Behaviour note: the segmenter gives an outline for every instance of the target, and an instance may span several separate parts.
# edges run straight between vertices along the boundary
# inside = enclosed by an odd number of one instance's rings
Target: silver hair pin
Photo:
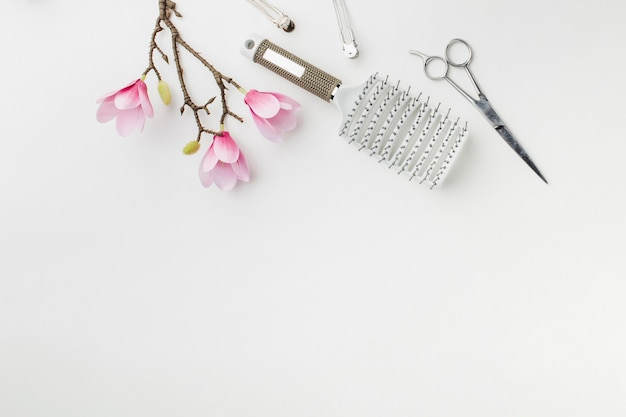
[[[357,57],[359,53],[353,31],[351,27],[345,3],[343,0],[333,0],[339,27],[340,35],[343,46],[344,55],[349,58],[352,59]]]
[[[295,28],[295,23],[285,14],[275,7],[264,0],[247,0],[265,14],[267,18],[275,24],[278,28],[282,29],[286,32],[292,32]]]

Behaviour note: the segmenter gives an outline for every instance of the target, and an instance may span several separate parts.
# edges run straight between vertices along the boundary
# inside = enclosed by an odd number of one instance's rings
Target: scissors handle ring
[[[447,60],[441,57],[437,56],[425,56],[424,63],[424,71],[427,77],[432,80],[437,80],[446,79],[449,67],[449,64]]]
[[[447,62],[451,65],[455,67],[467,67],[471,61],[472,57],[472,50],[469,44],[465,41],[459,38],[455,38],[450,41],[447,45],[445,55]],[[454,45],[461,44],[466,50],[466,57],[461,61],[453,59],[452,53],[451,51]]]

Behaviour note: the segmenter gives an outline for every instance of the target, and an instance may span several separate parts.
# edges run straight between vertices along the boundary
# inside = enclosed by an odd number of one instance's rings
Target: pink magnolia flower
[[[262,92],[252,89],[247,92],[244,98],[244,102],[249,106],[254,121],[261,134],[267,139],[273,142],[280,142],[283,138],[283,133],[291,130],[295,128],[297,124],[295,113],[300,107],[299,103],[287,96],[278,93]]]
[[[154,113],[147,92],[146,84],[140,78],[117,91],[105,95],[97,101],[100,105],[97,111],[96,118],[101,124],[116,119],[116,129],[121,136],[128,136],[138,131],[142,131],[145,124],[146,117],[153,117]]]
[[[215,135],[212,143],[202,159],[199,168],[199,175],[201,183],[205,187],[210,187],[213,183],[222,190],[229,190],[233,188],[238,180],[245,182],[249,182],[249,169],[243,154],[236,143],[228,132],[224,131],[221,136]]]

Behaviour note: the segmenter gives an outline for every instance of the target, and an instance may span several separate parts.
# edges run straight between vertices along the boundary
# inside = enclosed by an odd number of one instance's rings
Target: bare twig
[[[196,141],[200,141],[203,133],[214,135],[221,135],[226,120],[229,116],[243,123],[243,118],[230,110],[226,99],[227,85],[231,85],[237,89],[242,90],[241,86],[231,78],[226,76],[219,71],[184,40],[172,20],[172,16],[183,17],[176,9],[176,4],[170,0],[159,0],[159,15],[157,19],[151,36],[148,65],[143,74],[145,76],[152,70],[160,81],[162,77],[154,61],[154,55],[157,51],[165,62],[169,64],[169,58],[157,43],[157,34],[167,28],[170,32],[172,52],[184,101],[180,109],[182,115],[187,107],[193,112],[198,130]],[[217,97],[212,97],[205,103],[201,105],[192,100],[184,76],[184,70],[180,58],[181,48],[189,53],[211,72],[219,91],[219,96],[221,103],[220,129],[216,130],[205,127],[200,116],[201,112],[210,115],[209,107]]]

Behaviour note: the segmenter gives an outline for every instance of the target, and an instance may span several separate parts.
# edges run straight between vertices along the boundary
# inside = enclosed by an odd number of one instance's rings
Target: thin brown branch
[[[179,83],[183,97],[183,105],[181,109],[181,115],[187,107],[193,112],[198,130],[197,138],[198,142],[204,133],[215,135],[221,133],[227,118],[230,117],[242,123],[244,119],[229,109],[226,95],[229,85],[241,90],[241,86],[231,78],[226,76],[218,70],[183,39],[175,25],[171,20],[171,16],[182,17],[176,9],[176,4],[170,0],[159,0],[159,14],[151,36],[148,65],[143,75],[147,75],[152,70],[160,81],[161,76],[154,62],[154,55],[157,51],[163,60],[169,63],[169,59],[157,42],[157,35],[164,29],[163,24],[169,30],[170,36],[172,53],[177,72]],[[181,61],[179,46],[185,50],[211,72],[220,93],[219,96],[221,104],[221,115],[219,119],[220,130],[209,129],[204,126],[200,113],[210,114],[209,105],[214,101],[215,97],[200,105],[193,101],[190,95],[184,75],[184,68]]]
[[[163,50],[159,46],[156,41],[157,34],[163,30],[161,26],[161,16],[157,20],[151,36],[150,46],[149,51],[149,61],[148,66],[142,75],[147,75],[150,71],[154,71],[158,79],[160,80],[161,76],[154,62],[154,55],[155,51],[159,52],[163,60],[167,63],[169,63],[169,59]]]

